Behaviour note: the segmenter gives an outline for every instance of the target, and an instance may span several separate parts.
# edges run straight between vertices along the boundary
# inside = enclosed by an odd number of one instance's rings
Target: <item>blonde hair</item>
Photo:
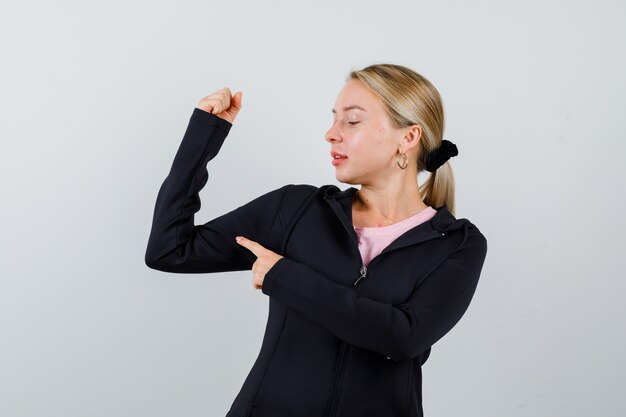
[[[439,147],[443,138],[444,124],[444,114],[441,96],[433,84],[421,75],[407,67],[395,64],[374,64],[358,70],[351,70],[346,81],[353,79],[360,80],[375,95],[379,98],[390,117],[395,128],[403,128],[417,124],[422,127],[422,132],[417,160],[417,174],[426,170],[426,164],[425,159],[429,152]],[[449,160],[429,174],[429,178],[418,189],[425,204],[438,208],[445,205],[454,216],[455,210],[455,203],[454,199],[455,187],[453,172]]]

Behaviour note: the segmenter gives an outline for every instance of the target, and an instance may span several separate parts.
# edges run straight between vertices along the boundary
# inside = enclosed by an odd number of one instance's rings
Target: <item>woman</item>
[[[194,215],[200,208],[199,192],[208,181],[207,163],[217,155],[241,107],[242,95],[225,88],[203,98],[195,108],[167,178],[159,190],[145,260],[150,268],[174,273],[201,273],[252,270],[254,287],[270,297],[268,321],[259,355],[226,416],[234,417],[423,416],[421,368],[434,345],[461,319],[473,297],[486,255],[487,240],[469,219],[454,217],[454,183],[449,158],[458,154],[455,144],[442,139],[444,122],[441,98],[432,84],[421,75],[401,65],[379,64],[351,72],[332,109],[334,122],[326,134],[338,182],[362,185],[341,190],[333,185],[286,184],[202,225],[194,225]],[[420,187],[416,179],[419,171],[430,171],[427,181]]]

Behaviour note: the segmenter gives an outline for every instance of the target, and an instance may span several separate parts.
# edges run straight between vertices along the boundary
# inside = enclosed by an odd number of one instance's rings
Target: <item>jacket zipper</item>
[[[353,284],[353,286],[355,286],[363,279],[364,279],[367,273],[367,268],[366,266],[362,264],[360,271],[360,275],[357,279]]]
[[[334,417],[337,411],[339,398],[339,390],[337,386],[339,381],[343,379],[344,364],[350,346],[341,338],[339,358],[336,371],[333,377],[327,417]],[[358,247],[358,243],[354,238],[351,232],[345,222],[337,211],[340,211],[341,209],[331,204],[332,208],[340,218],[340,220],[354,244],[359,262],[359,275],[352,285],[356,288],[356,294],[359,295],[364,285],[364,280],[367,275],[368,267],[363,264],[361,253]],[[419,243],[445,235],[445,232],[435,231],[435,233],[430,235],[411,244],[412,245]],[[369,267],[378,258],[385,253],[398,248],[389,249],[391,245],[389,245],[369,262]],[[330,203],[337,203],[337,200]],[[385,358],[391,359],[389,356]]]
[[[328,412],[327,416],[332,417],[336,415],[339,397],[339,391],[338,386],[343,377],[344,364],[348,353],[349,347],[347,343],[341,338],[340,345],[340,350],[338,362],[335,374],[334,373],[329,402]],[[355,282],[355,285],[361,279],[365,277],[367,269],[363,264],[361,255],[358,247],[358,243],[351,234],[345,223],[342,220],[341,222],[354,244],[353,246],[356,250],[357,258],[360,266],[359,271],[359,276]],[[360,291],[360,287],[357,287],[357,297]]]

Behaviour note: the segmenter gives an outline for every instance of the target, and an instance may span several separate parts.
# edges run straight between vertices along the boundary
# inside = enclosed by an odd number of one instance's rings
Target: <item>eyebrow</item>
[[[343,111],[347,111],[353,109],[358,109],[366,112],[367,111],[363,108],[357,105],[351,105],[343,108]],[[332,109],[332,113],[336,113],[335,109]]]

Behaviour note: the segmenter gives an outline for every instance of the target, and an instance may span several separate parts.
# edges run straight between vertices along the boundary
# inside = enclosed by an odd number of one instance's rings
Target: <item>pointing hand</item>
[[[260,244],[254,241],[238,235],[236,238],[237,243],[243,246],[252,252],[257,258],[252,267],[253,277],[253,286],[257,289],[261,289],[266,273],[273,267],[275,263],[284,257],[264,247]]]

